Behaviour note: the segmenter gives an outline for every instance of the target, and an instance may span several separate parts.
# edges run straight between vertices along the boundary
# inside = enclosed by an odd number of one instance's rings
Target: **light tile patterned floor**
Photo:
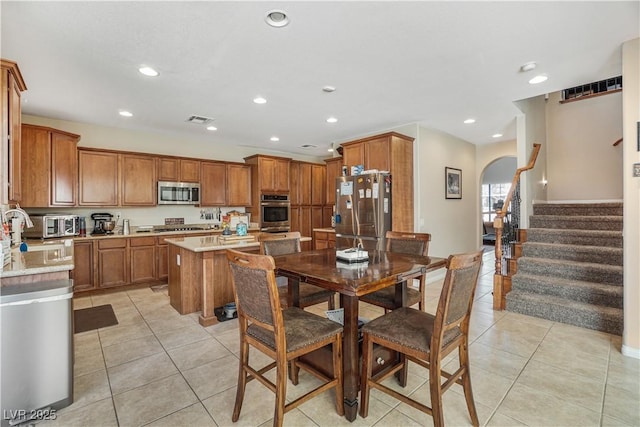
[[[38,425],[87,426],[270,426],[274,399],[272,393],[255,381],[249,384],[240,420],[234,424],[230,420],[236,389],[238,340],[236,319],[203,329],[198,323],[196,314],[181,316],[169,304],[167,293],[143,289],[74,299],[75,309],[111,303],[119,321],[119,325],[75,335],[75,403],[59,412],[57,420]],[[492,254],[488,252],[478,284],[470,334],[472,342],[470,346],[473,390],[481,424],[489,426],[640,426],[640,361],[622,356],[620,337],[512,313],[492,311]],[[326,393],[285,415],[285,426],[431,426],[433,419],[374,390],[368,417],[351,423],[335,414],[332,395]],[[445,422],[449,426],[465,426],[470,424],[461,388],[455,385],[444,397]],[[428,373],[416,365],[411,365],[407,389],[422,402],[429,403]],[[429,281],[426,297],[427,310],[433,313],[442,283],[440,279]],[[288,385],[288,396],[296,396],[305,392],[316,379],[303,373],[299,386]],[[371,318],[380,315],[382,310],[362,303],[361,316]],[[450,370],[458,361],[450,357],[444,362]],[[317,306],[310,309],[321,314],[325,307]]]

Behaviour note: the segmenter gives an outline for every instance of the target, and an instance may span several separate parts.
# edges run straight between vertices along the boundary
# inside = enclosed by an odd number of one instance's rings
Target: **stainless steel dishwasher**
[[[0,287],[1,335],[0,365],[1,369],[1,384],[2,426],[7,426],[33,419],[54,419],[57,410],[70,405],[73,401],[73,316],[72,309],[73,281],[69,279],[4,286]]]

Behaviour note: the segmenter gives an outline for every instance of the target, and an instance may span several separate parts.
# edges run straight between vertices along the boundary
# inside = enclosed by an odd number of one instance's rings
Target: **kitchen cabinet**
[[[247,208],[247,212],[251,213],[251,218],[252,222],[262,223],[261,217],[260,200],[262,194],[267,193],[290,194],[290,167],[291,159],[279,157],[260,155],[253,155],[244,159],[246,164],[250,165],[251,169],[251,196],[252,204]]]
[[[70,276],[73,280],[74,286],[74,292],[86,291],[95,289],[93,257],[93,241],[74,241],[74,269],[70,271]]]
[[[128,261],[127,238],[115,238],[96,241],[95,248],[97,255],[98,283],[98,287],[103,288],[107,288],[125,285],[129,283]]]
[[[326,166],[319,164],[311,164],[311,205],[316,206],[321,206],[325,204],[325,197],[326,193],[325,186]]]
[[[1,70],[1,105],[0,109],[1,119],[1,134],[0,159],[2,163],[0,167],[0,204],[20,202],[22,194],[21,175],[21,93],[27,89],[17,63],[2,58],[0,62]]]
[[[336,239],[335,232],[325,231],[314,231],[313,238],[314,244],[315,249],[336,248],[336,243],[335,245]]]
[[[290,163],[290,176],[291,180],[290,189],[290,200],[291,206],[297,206],[301,205],[300,192],[300,188],[301,162],[292,160]],[[295,229],[291,231],[296,231]]]
[[[21,179],[23,188],[21,203],[21,207],[37,207],[76,206],[78,174],[77,145],[81,136],[47,127],[23,124],[22,129]]]
[[[201,164],[201,206],[231,206],[236,207],[251,206],[251,169],[249,165],[221,162],[209,162],[203,161]]]
[[[158,237],[156,243],[156,269],[157,279],[161,281],[165,281],[168,277],[168,245],[165,240],[165,238]]]
[[[78,175],[79,185],[78,204],[81,206],[94,206],[98,207],[113,206],[118,206],[119,202],[119,154],[112,152],[97,150],[90,150],[78,149]]]
[[[336,157],[325,160],[326,166],[326,195],[325,204],[331,206],[335,205],[336,195],[336,178],[342,175],[342,169],[343,161],[342,157]]]
[[[227,163],[227,186],[228,206],[239,207],[243,206],[247,207],[252,205],[252,171],[250,166],[242,164]]]
[[[121,171],[122,171],[120,195],[122,206],[155,206],[157,194],[156,180],[155,157],[136,154],[121,154]]]
[[[129,239],[129,246],[130,284],[142,283],[151,282],[157,279],[156,237],[151,237],[133,238]]]
[[[196,159],[163,157],[159,157],[157,162],[158,180],[162,181],[181,182],[200,182],[200,175],[201,169],[200,161]]]
[[[390,171],[392,178],[392,230],[412,232],[414,228],[413,183],[413,138],[394,132],[382,134],[358,140],[342,143],[343,151],[343,164],[347,166],[350,172],[351,166],[362,164],[365,170],[372,169],[377,169],[381,171]]]

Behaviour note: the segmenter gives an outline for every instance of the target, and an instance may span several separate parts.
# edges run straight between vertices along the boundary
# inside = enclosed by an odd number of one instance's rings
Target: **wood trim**
[[[0,59],[1,68],[6,69],[14,75],[16,84],[22,93],[27,90],[26,84],[21,73],[17,63],[13,61],[4,59]]]
[[[343,147],[372,140],[381,139],[381,138],[390,137],[394,136],[407,141],[413,142],[415,139],[406,135],[401,134],[396,132],[388,132],[386,133],[374,135],[360,139],[348,141],[349,142],[340,143]]]
[[[41,130],[53,133],[61,134],[73,138],[77,138],[78,140],[82,137],[79,135],[59,129],[46,126],[35,125],[27,123],[22,123],[22,126],[27,126],[30,128]]]

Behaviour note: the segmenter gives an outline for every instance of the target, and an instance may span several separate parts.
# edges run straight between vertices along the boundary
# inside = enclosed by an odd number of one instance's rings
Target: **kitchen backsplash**
[[[203,208],[196,206],[166,205],[168,206],[144,207],[137,208],[131,207],[81,208],[73,207],[65,208],[61,207],[57,208],[29,208],[25,209],[29,214],[34,213],[67,213],[85,217],[88,231],[92,229],[94,225],[90,214],[97,213],[109,213],[113,215],[113,220],[118,220],[117,228],[122,227],[122,219],[129,219],[131,228],[146,225],[165,225],[165,218],[184,218],[184,224],[219,224],[217,213],[217,208]],[[245,207],[220,207],[221,216],[230,211],[236,211],[245,212]],[[209,212],[213,211],[216,215],[202,215],[201,211]]]

